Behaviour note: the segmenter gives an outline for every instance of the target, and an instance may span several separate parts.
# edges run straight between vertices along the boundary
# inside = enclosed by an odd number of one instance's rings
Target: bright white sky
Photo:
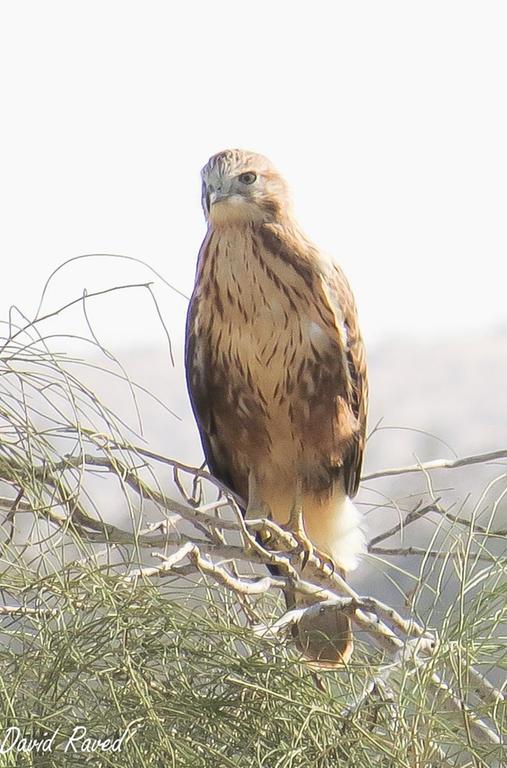
[[[200,201],[200,168],[211,153],[235,145],[269,155],[290,182],[299,218],[308,235],[343,264],[355,291],[367,340],[379,340],[393,334],[430,335],[506,324],[507,237],[507,4],[503,2],[434,2],[303,2],[276,0],[194,2],[106,0],[29,0],[0,4],[1,137],[0,148],[0,257],[3,265],[0,298],[3,318],[12,303],[33,314],[44,279],[61,261],[86,252],[114,252],[145,260],[187,295],[191,292],[197,251],[204,232]],[[145,291],[104,298],[90,305],[90,316],[103,341],[156,343],[162,339]],[[104,258],[67,267],[55,279],[44,306],[48,311],[83,292],[150,279],[144,268]],[[157,283],[155,289],[172,335],[182,333],[185,302]]]

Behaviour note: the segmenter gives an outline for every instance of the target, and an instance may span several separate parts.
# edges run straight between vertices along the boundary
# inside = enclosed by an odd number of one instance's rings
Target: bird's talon
[[[335,571],[335,564],[331,557],[323,553],[319,552],[318,555],[322,563],[324,570],[327,565],[331,569],[329,575],[332,576]]]
[[[315,555],[315,549],[312,543],[308,538],[304,532],[291,530],[292,534],[296,540],[300,551],[302,556],[302,562],[301,569],[303,570],[306,566],[311,556]]]

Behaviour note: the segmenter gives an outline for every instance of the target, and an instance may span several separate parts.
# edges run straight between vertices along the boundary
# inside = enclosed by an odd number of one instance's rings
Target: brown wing
[[[334,419],[335,443],[334,455],[329,457],[335,467],[339,466],[342,473],[347,494],[352,497],[356,494],[359,486],[366,436],[368,393],[366,355],[360,331],[355,301],[346,277],[338,266],[334,265],[325,273],[316,272],[315,266],[320,260],[319,251],[298,232],[272,225],[265,225],[263,229],[263,244],[298,273],[309,290],[308,295],[320,316],[319,320],[336,343],[334,359],[326,361],[326,370],[320,369],[317,374],[323,381],[323,386],[316,391],[317,410],[322,406],[329,418]],[[334,418],[326,408],[326,403],[335,397]],[[345,336],[339,331],[344,328]]]
[[[348,404],[357,422],[357,428],[352,439],[350,447],[342,464],[342,469],[346,492],[351,497],[355,496],[358,490],[360,480],[366,437],[368,398],[367,366],[365,350],[359,327],[357,311],[353,295],[347,280],[341,269],[335,265],[327,286],[330,304],[337,317],[341,317],[346,333],[346,346],[344,352],[350,377],[348,391]]]
[[[238,472],[233,472],[234,463],[230,445],[216,427],[216,413],[224,399],[229,400],[227,381],[220,381],[220,370],[211,361],[210,347],[211,343],[206,332],[195,333],[195,322],[200,312],[206,310],[194,290],[187,314],[185,344],[185,366],[187,385],[191,404],[198,428],[207,465],[211,473],[231,490],[244,498],[246,497],[246,484],[237,482]],[[236,481],[232,478],[236,475]]]

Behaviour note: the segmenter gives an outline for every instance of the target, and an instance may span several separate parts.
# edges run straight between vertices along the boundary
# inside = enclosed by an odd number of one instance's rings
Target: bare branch
[[[444,559],[461,557],[458,553],[441,550],[426,549],[422,547],[412,546],[406,547],[393,547],[389,548],[379,547],[368,547],[368,553],[370,554],[388,557],[403,556],[412,556],[429,557],[435,559]],[[478,553],[473,555],[477,560],[487,562],[495,562],[495,558],[491,555]]]
[[[396,525],[391,528],[372,538],[368,543],[368,551],[377,544],[386,539],[390,538],[408,526],[428,513],[434,511],[439,511],[439,507],[437,505],[438,499],[424,507],[417,506],[416,508],[407,514],[406,518]]]
[[[375,479],[417,472],[428,471],[436,469],[452,469],[475,464],[491,462],[501,459],[507,459],[507,449],[502,449],[496,451],[472,455],[452,460],[442,459],[395,468],[391,468],[382,470],[368,474],[362,477],[363,482]]]
[[[0,615],[7,616],[30,616],[38,618],[45,618],[58,615],[58,611],[51,609],[42,609],[26,606],[14,606],[0,605]]]

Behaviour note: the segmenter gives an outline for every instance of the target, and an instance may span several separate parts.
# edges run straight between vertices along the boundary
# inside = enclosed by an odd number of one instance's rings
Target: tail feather
[[[366,550],[365,538],[360,526],[360,513],[346,493],[341,482],[337,482],[331,493],[319,494],[305,492],[303,499],[303,522],[306,534],[316,548],[330,557],[343,576],[357,567],[360,555]],[[304,616],[294,628],[293,636],[297,646],[310,665],[322,668],[340,666],[347,663],[353,651],[353,641],[350,617],[343,612],[335,609]],[[276,522],[286,525],[293,500],[289,488],[271,490],[265,499]],[[304,598],[288,589],[285,595],[288,610],[305,606]],[[270,571],[277,573],[277,568],[271,566]]]
[[[304,615],[294,628],[293,635],[297,647],[303,654],[309,664],[318,668],[331,668],[344,665],[350,660],[353,650],[353,638],[350,618],[342,611],[335,609],[328,609],[321,612]]]
[[[346,572],[353,570],[357,567],[359,556],[366,550],[364,534],[360,527],[360,515],[356,507],[339,485],[334,493],[325,503],[311,496],[305,498],[303,515],[305,530],[308,536],[317,548],[330,556],[338,568]]]
[[[329,555],[343,575],[357,567],[359,557],[365,550],[365,538],[360,526],[360,515],[356,507],[339,485],[332,496],[324,503],[311,497],[305,499],[303,510],[305,530],[310,539],[318,549]],[[321,611],[308,617],[304,616],[295,628],[294,635],[296,644],[311,665],[322,668],[341,666],[348,662],[353,652],[353,638],[350,618],[343,612],[335,609]],[[304,600],[294,595],[285,597],[296,607],[303,607]]]

